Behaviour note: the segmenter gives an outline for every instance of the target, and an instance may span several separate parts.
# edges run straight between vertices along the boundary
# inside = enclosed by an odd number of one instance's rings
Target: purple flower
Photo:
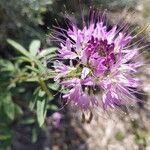
[[[84,111],[89,110],[95,107],[100,107],[102,102],[104,110],[110,108],[114,109],[117,107],[130,104],[138,99],[132,94],[132,89],[139,87],[139,81],[136,77],[137,68],[143,64],[141,62],[137,62],[135,58],[138,54],[138,48],[127,49],[135,37],[129,34],[124,32],[119,28],[115,25],[110,29],[105,25],[103,19],[97,16],[93,16],[88,26],[83,27],[83,29],[79,29],[76,24],[71,24],[69,29],[66,31],[67,39],[61,39],[60,46],[58,53],[58,57],[61,58],[61,63],[54,64],[56,75],[55,80],[60,80],[61,86],[69,91],[61,97],[66,100],[67,98],[68,102]],[[100,91],[99,95],[96,91]]]
[[[60,113],[56,112],[52,114],[52,123],[55,128],[59,128],[60,127],[60,123],[62,116]]]

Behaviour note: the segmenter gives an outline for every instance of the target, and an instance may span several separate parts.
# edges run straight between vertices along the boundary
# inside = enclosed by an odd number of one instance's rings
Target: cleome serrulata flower
[[[140,48],[132,46],[135,36],[128,33],[122,30],[122,27],[118,27],[118,25],[115,25],[111,28],[104,24],[104,17],[100,17],[96,15],[93,15],[89,24],[81,29],[75,24],[71,23],[67,31],[62,29],[65,34],[63,39],[59,39],[59,43],[60,47],[57,52],[58,52],[58,60],[54,64],[56,75],[55,80],[59,80],[63,88],[67,89],[67,91],[62,97],[62,99],[66,99],[70,103],[83,111],[90,110],[95,107],[100,107],[101,105],[104,110],[111,109],[119,108],[123,105],[127,105],[138,100],[133,93],[133,89],[136,89],[139,85],[140,81],[136,76],[137,68],[141,66],[142,62],[137,61],[138,52]]]

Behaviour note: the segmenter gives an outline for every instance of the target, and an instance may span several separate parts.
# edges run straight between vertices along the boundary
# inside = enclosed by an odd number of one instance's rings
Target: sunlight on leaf
[[[29,46],[29,50],[31,54],[31,55],[36,56],[37,53],[40,48],[41,44],[42,43],[38,40],[33,40]]]
[[[7,42],[12,46],[19,52],[26,56],[27,57],[32,58],[32,56],[30,54],[23,46],[16,42],[10,39],[8,39]]]

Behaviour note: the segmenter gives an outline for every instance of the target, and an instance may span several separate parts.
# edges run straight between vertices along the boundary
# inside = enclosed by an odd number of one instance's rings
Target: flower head
[[[104,24],[104,20],[100,18],[95,16],[92,20],[88,26],[83,27],[83,29],[79,29],[76,24],[71,24],[70,28],[66,32],[67,38],[60,41],[60,47],[58,50],[58,57],[62,60],[60,64],[54,65],[57,75],[55,79],[60,80],[62,87],[69,91],[62,96],[63,99],[67,99],[70,103],[76,106],[82,110],[88,110],[92,108],[101,106],[102,105],[105,110],[110,108],[114,109],[123,105],[129,104],[137,99],[131,92],[133,88],[137,88],[139,84],[139,80],[135,76],[137,69],[141,64],[140,62],[136,62],[136,55],[138,55],[138,48],[134,48],[130,49],[128,48],[134,38],[135,37],[120,30],[116,25],[110,29]],[[97,91],[101,92],[96,96]]]
[[[54,114],[53,112],[52,119],[52,123],[55,128],[59,128],[60,127],[60,123],[62,116],[60,113],[56,112]]]

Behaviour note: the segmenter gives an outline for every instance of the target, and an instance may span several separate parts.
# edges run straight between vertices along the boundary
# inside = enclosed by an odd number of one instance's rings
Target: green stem
[[[43,90],[44,90],[48,97],[52,97],[52,95],[47,87],[47,86],[44,81],[39,78],[39,83]]]

